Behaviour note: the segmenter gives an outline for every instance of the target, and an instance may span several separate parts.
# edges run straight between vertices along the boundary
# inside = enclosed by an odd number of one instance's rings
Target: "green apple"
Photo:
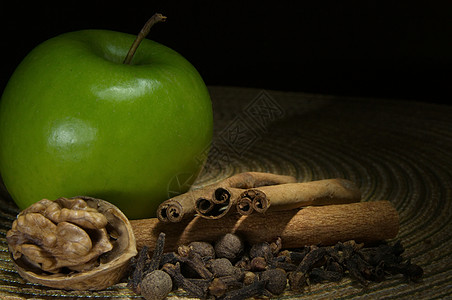
[[[82,195],[86,195],[104,199],[116,205],[131,219],[154,216],[158,205],[167,198],[171,183],[183,177],[186,182],[185,189],[191,185],[202,168],[212,136],[213,122],[211,100],[204,82],[194,67],[178,53],[156,42],[146,39],[142,41],[130,64],[122,64],[136,36],[105,30],[83,30],[60,35],[44,42],[31,51],[17,68],[5,88],[0,105],[0,172],[6,187],[17,205],[22,209],[43,198],[52,199]]]

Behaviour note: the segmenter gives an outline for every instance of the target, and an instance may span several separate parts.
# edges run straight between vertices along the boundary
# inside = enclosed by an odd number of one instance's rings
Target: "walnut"
[[[44,199],[32,205],[20,213],[7,234],[7,240],[14,264],[20,275],[29,281],[56,288],[78,290],[96,290],[103,289],[118,282],[122,277],[127,268],[129,259],[137,254],[135,238],[129,222],[125,215],[115,206],[103,200],[83,196],[71,198],[60,198],[54,201]]]

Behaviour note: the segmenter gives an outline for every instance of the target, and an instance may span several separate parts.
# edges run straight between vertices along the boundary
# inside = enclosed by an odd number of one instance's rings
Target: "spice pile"
[[[173,290],[180,288],[186,291],[189,296],[204,299],[208,298],[225,299],[244,299],[255,296],[266,296],[271,297],[282,294],[287,288],[300,293],[309,284],[327,281],[339,281],[347,276],[366,286],[369,281],[382,281],[389,275],[402,274],[409,280],[416,281],[420,280],[423,274],[422,268],[402,258],[404,249],[399,241],[393,245],[383,244],[371,247],[365,247],[352,241],[340,242],[332,246],[307,246],[297,249],[283,250],[280,238],[270,243],[265,242],[248,245],[237,235],[229,233],[224,235],[214,243],[202,242],[193,242],[178,247],[177,251],[164,253],[165,234],[161,233],[151,257],[147,246],[143,247],[138,255],[132,262],[132,269],[129,279],[128,286],[148,300],[163,299]]]

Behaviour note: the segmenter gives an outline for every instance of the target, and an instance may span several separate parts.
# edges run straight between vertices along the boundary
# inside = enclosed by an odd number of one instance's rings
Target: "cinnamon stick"
[[[287,175],[281,175],[272,173],[258,172],[244,172],[232,176],[223,180],[223,186],[228,187],[246,189],[263,186],[267,186],[288,183],[294,183],[298,181],[295,177]]]
[[[359,202],[361,199],[361,193],[358,187],[351,181],[345,179],[337,178],[298,183],[291,183],[272,186],[265,186],[244,191],[240,196],[236,206],[239,213],[245,215],[249,214],[249,209],[243,210],[242,207],[246,208],[251,199],[252,204],[252,210],[263,213],[271,207],[271,210],[288,210],[313,205],[317,206],[321,205],[340,204]]]
[[[250,215],[254,210],[253,205],[253,201],[250,197],[246,196],[242,196],[240,199],[240,201],[236,203],[237,211],[242,215]]]
[[[157,217],[160,221],[165,222],[179,222],[183,219],[185,215],[191,215],[195,213],[195,206],[194,204],[197,199],[203,197],[209,197],[216,187],[216,183],[202,188],[190,191],[172,198],[165,201],[160,204],[157,210]]]
[[[130,221],[136,238],[138,248],[146,246],[153,250],[160,232],[164,232],[166,236],[165,251],[175,251],[178,245],[187,244],[193,241],[214,241],[226,233],[235,233],[241,235],[250,243],[255,243],[276,240],[279,236],[286,248],[294,248],[312,244],[331,245],[341,241],[354,240],[358,242],[372,242],[394,238],[398,234],[399,224],[398,213],[390,201],[374,201],[335,205],[317,206],[312,206],[301,209],[278,211],[270,211],[265,214],[254,214],[247,216],[242,216],[238,214],[229,214],[220,219],[214,220],[209,220],[198,216],[190,220],[186,219],[179,223],[164,223],[155,218]]]
[[[276,185],[284,183],[291,183],[296,182],[296,178],[292,176],[281,175],[269,173],[255,172],[245,172],[225,179],[214,191],[211,198],[201,197],[195,202],[195,211],[201,216],[208,219],[218,219],[226,215],[232,206],[232,205],[236,203],[241,192],[245,189],[256,187]]]
[[[201,197],[196,200],[195,205],[195,209],[198,214],[203,217],[209,219],[217,219],[222,217],[227,214],[232,206],[237,200],[239,196],[243,191],[243,189],[234,188],[228,187],[217,187],[213,192],[211,198]]]
[[[197,199],[205,199],[199,203],[199,213],[209,218],[217,218],[218,216],[212,216],[214,212],[222,212],[229,209],[232,203],[229,199],[224,199],[223,203],[212,201],[212,196],[217,188],[234,188],[243,189],[268,185],[296,182],[296,178],[292,176],[281,175],[261,172],[244,172],[232,176],[215,183],[202,188],[190,191],[172,198],[165,201],[158,207],[157,214],[158,219],[164,222],[179,222],[183,219],[185,215],[193,215],[196,211]]]

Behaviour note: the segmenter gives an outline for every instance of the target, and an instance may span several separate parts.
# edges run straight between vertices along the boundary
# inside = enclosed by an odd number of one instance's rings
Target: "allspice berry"
[[[161,300],[165,299],[172,289],[172,280],[170,276],[165,272],[161,270],[155,270],[145,276],[140,285],[141,291],[141,295],[147,300]]]
[[[239,256],[244,250],[244,243],[242,239],[237,235],[230,233],[223,235],[220,239],[216,241],[215,246],[214,246],[216,254],[218,258],[227,258],[233,262],[237,260]]]
[[[232,264],[227,258],[217,258],[219,259],[214,259],[209,262],[207,266],[210,271],[212,272],[215,277],[221,277],[225,276],[234,275],[236,269]]]
[[[266,286],[265,286],[268,291],[275,295],[279,295],[284,292],[285,289],[287,284],[287,275],[285,271],[281,269],[277,268],[275,269],[269,269],[261,273],[259,279],[267,281]]]
[[[194,241],[196,242],[192,242],[188,245],[191,251],[195,253],[197,253],[202,257],[208,257],[215,258],[215,251],[213,245],[207,242],[198,242]]]
[[[263,257],[268,263],[273,257],[273,255],[272,250],[269,243],[265,242],[260,242],[262,243],[257,243],[252,245],[251,249],[249,254],[251,259],[258,257]]]

